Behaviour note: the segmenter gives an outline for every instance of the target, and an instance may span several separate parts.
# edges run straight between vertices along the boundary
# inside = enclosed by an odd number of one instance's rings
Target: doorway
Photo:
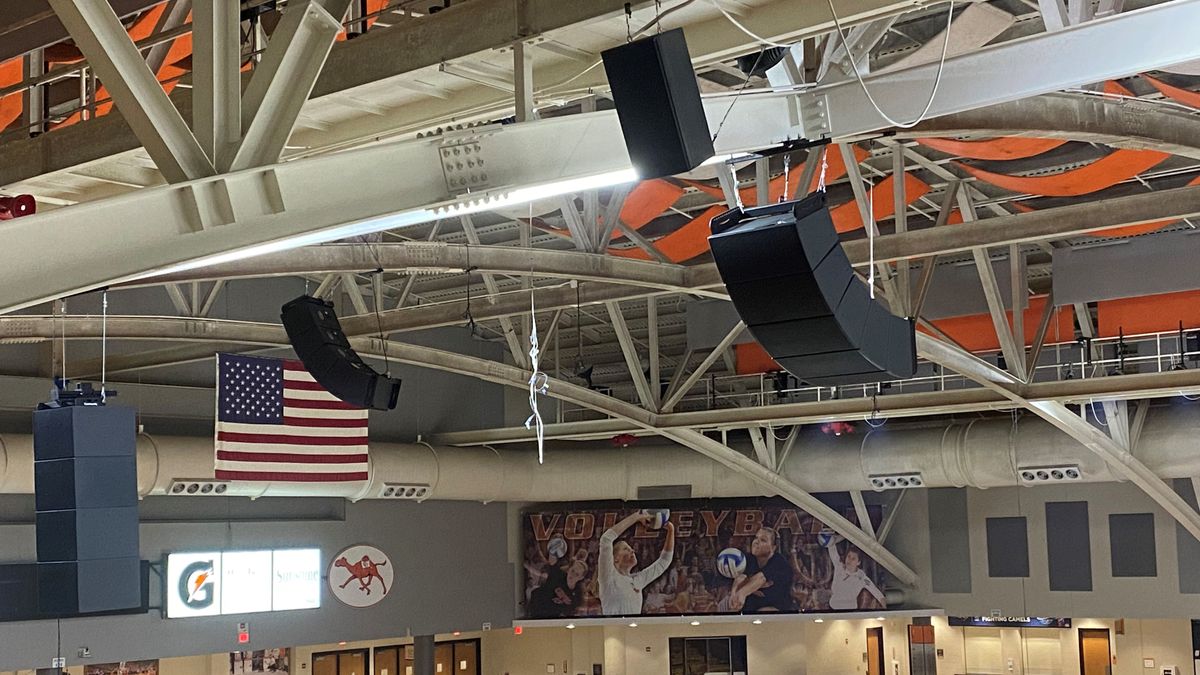
[[[364,649],[355,649],[336,652],[316,653],[312,655],[312,675],[367,675],[368,652]]]
[[[885,675],[883,635],[883,627],[875,627],[866,629],[867,649],[867,675]]]
[[[1111,654],[1109,629],[1084,629],[1080,628],[1079,635],[1080,669],[1081,675],[1111,675]]]

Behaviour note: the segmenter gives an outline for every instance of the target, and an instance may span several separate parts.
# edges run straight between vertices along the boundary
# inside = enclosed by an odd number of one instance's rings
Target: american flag
[[[299,361],[218,353],[217,364],[218,374],[215,475],[218,480],[293,482],[332,482],[368,480],[368,411],[342,402],[319,385]]]

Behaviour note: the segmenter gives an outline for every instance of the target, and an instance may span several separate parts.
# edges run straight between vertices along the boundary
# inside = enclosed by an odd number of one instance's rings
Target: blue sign
[[[998,627],[1021,628],[1070,628],[1072,624],[1070,618],[1039,617],[956,617],[952,616],[947,618],[951,626]]]

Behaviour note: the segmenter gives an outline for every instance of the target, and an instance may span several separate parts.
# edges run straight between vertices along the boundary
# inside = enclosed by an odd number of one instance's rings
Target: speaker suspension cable
[[[728,118],[741,95],[749,85],[754,73],[758,66],[765,52],[761,50],[756,57],[754,63],[748,70],[744,81],[735,94],[724,114],[717,128],[712,137],[712,142],[715,143],[721,132]]]
[[[828,144],[822,150],[821,159],[821,163],[818,180],[817,191],[822,193],[826,192],[826,180],[828,165],[827,157],[828,153]]]
[[[465,244],[466,258],[465,281],[466,301],[466,305],[463,317],[467,323],[467,327],[471,336],[475,336],[476,332],[476,323],[471,311],[471,288],[470,275],[473,268],[470,262],[470,244]]]
[[[789,193],[790,169],[791,153],[785,153],[783,158],[784,168],[783,174],[784,178],[783,185],[783,193],[780,201],[784,202],[788,201]]]
[[[627,43],[633,42],[633,37],[631,21],[632,17],[632,3],[626,2],[624,5],[624,10],[627,33]]]
[[[378,285],[379,290],[373,299],[374,301],[374,312],[377,322],[377,327],[379,339],[381,343],[385,366],[385,376],[391,378],[390,367],[390,360],[388,350],[388,341],[383,331],[380,308],[382,297],[382,279],[383,269],[381,267],[374,271],[375,276],[374,283]]]
[[[871,299],[875,300],[875,288],[874,284],[875,278],[874,247],[874,235],[876,228],[874,224],[873,198],[874,196],[874,185],[864,178],[863,180],[868,186],[868,201],[867,210],[863,220],[863,224],[867,231],[869,254],[869,264],[868,283]]]
[[[101,384],[101,398],[102,402],[106,402],[107,393],[106,388],[107,343],[107,325],[108,303],[108,288],[102,290],[102,361]]]

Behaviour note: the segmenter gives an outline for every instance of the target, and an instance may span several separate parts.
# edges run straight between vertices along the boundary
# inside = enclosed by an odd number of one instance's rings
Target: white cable
[[[529,354],[532,373],[529,382],[529,402],[531,414],[524,423],[527,430],[535,426],[538,446],[538,454],[539,464],[544,463],[544,423],[537,404],[537,394],[547,394],[548,388],[548,375],[539,371],[539,357],[540,353],[536,319],[536,311],[534,301],[534,295],[531,291],[530,349]]]
[[[102,293],[102,353],[101,396],[102,402],[106,402],[106,369],[107,347],[107,311],[108,307],[107,288]]]
[[[928,100],[923,110],[914,121],[903,123],[895,120],[882,110],[871,94],[858,68],[856,60],[846,38],[832,1],[826,0],[835,24],[835,29],[843,45],[855,76],[866,97],[877,113],[891,125],[901,128],[911,128],[923,121],[931,108],[939,88],[942,79],[944,67],[947,57],[950,31],[952,23],[955,0],[949,0],[949,6],[941,54],[933,86]]]
[[[955,0],[950,0],[940,59],[933,86],[928,100],[923,110],[915,120],[906,123],[895,120],[881,109],[868,88],[854,58],[832,0],[826,0],[835,25],[835,30],[843,45],[855,76],[868,100],[877,113],[891,125],[900,128],[911,128],[923,121],[931,108],[940,85],[948,52],[949,34],[952,22]],[[750,37],[761,43],[776,47],[788,48],[793,45],[770,41],[752,32],[736,19],[715,0],[709,0],[730,23]]]
[[[874,233],[876,228],[874,224],[873,205],[873,197],[874,185],[865,180],[869,186],[867,211],[863,225],[867,229],[869,248],[869,272],[868,285],[871,299],[875,300],[875,275],[874,252]]]

